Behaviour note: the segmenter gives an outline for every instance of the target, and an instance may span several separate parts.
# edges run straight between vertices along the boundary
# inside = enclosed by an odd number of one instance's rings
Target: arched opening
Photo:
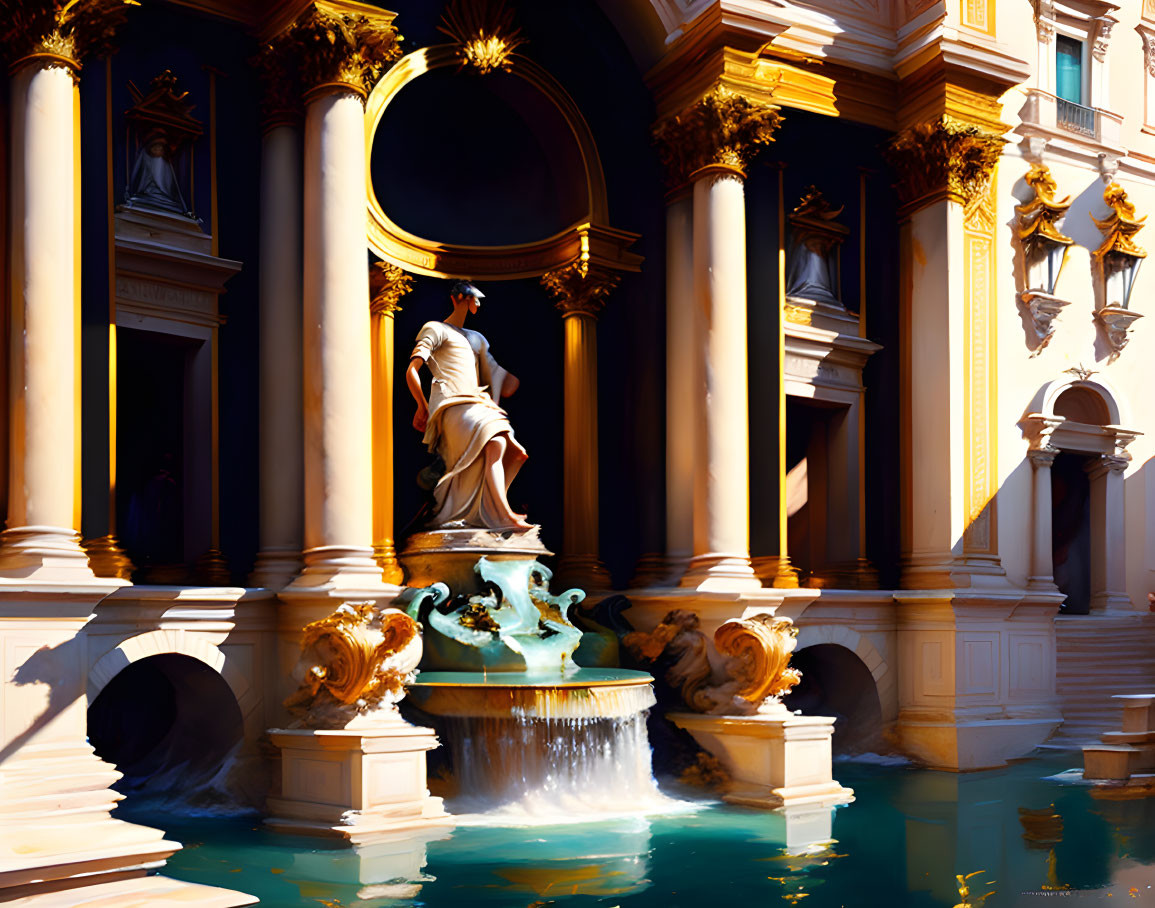
[[[1087,470],[1096,459],[1075,453],[1062,452],[1057,455],[1051,468],[1051,493],[1052,509],[1051,520],[1053,573],[1055,584],[1066,597],[1061,608],[1064,614],[1089,614],[1091,597],[1091,485]]]
[[[1056,400],[1054,406],[1054,414],[1076,422],[1092,425],[1108,425],[1111,421],[1111,416],[1106,403],[1100,395],[1090,388],[1073,386],[1062,392]]]
[[[108,683],[88,708],[88,738],[97,755],[124,774],[114,787],[131,801],[140,801],[144,796],[161,801],[174,799],[193,806],[209,806],[232,800],[225,783],[232,757],[243,740],[243,716],[230,687],[218,673],[197,659],[180,654],[168,653],[145,658],[124,668]]]
[[[882,719],[881,706],[874,680],[865,663],[847,648],[836,644],[818,644],[798,651],[791,657],[791,665],[802,673],[802,681],[782,700],[790,710],[801,710],[804,714],[835,717],[835,722],[832,746],[835,754],[877,751],[881,745]]]

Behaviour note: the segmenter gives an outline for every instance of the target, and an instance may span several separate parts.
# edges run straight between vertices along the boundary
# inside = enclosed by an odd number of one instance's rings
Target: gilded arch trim
[[[627,250],[637,236],[608,227],[608,205],[604,175],[594,139],[578,107],[563,88],[546,70],[527,58],[515,54],[512,73],[533,85],[557,107],[573,134],[583,162],[587,191],[587,213],[583,218],[556,235],[530,243],[504,246],[474,246],[426,240],[404,230],[389,218],[375,195],[370,168],[373,142],[386,108],[403,88],[427,72],[458,65],[456,45],[439,45],[411,52],[391,67],[372,90],[366,103],[366,195],[368,211],[368,246],[377,256],[410,272],[437,277],[507,279],[534,277],[565,266],[583,256],[617,270],[637,271],[641,258]]]

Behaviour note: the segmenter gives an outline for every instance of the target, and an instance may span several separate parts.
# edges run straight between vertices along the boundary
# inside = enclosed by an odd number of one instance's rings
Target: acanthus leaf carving
[[[665,171],[668,184],[673,190],[685,185],[695,172],[712,165],[728,168],[740,173],[760,151],[770,144],[781,121],[778,108],[771,104],[750,98],[718,83],[696,102],[680,113],[666,119],[655,126],[653,133]]]
[[[944,116],[934,120],[914,125],[897,134],[886,148],[885,155],[900,177],[896,185],[901,203],[909,205],[945,192],[968,207],[983,200],[1006,140],[993,132]]]
[[[371,266],[369,271],[370,287],[370,312],[391,315],[400,310],[400,298],[412,290],[413,278],[400,267],[386,261],[377,261]]]
[[[45,56],[78,66],[84,56],[106,54],[112,51],[114,34],[123,22],[129,7],[140,5],[138,0],[0,0],[0,20],[6,24],[0,42],[12,62],[29,57]]]

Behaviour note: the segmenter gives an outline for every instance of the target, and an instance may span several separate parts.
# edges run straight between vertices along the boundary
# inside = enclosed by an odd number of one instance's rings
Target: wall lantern
[[[1053,320],[1069,302],[1055,297],[1055,290],[1070,247],[1075,242],[1058,228],[1057,222],[1065,216],[1071,204],[1069,196],[1057,201],[1054,196],[1057,186],[1048,168],[1042,164],[1035,164],[1023,178],[1034,193],[1034,198],[1015,208],[1018,215],[1018,233],[1024,256],[1024,289],[1019,298],[1020,304],[1029,316],[1035,331],[1035,343],[1033,347],[1036,354],[1048,344],[1055,330]]]
[[[1105,241],[1094,253],[1102,295],[1100,307],[1095,314],[1105,331],[1112,353],[1112,359],[1118,355],[1129,340],[1128,334],[1131,326],[1142,314],[1128,310],[1139,268],[1147,253],[1134,242],[1134,237],[1144,225],[1145,217],[1137,219],[1133,203],[1128,202],[1125,190],[1116,183],[1111,183],[1104,192],[1104,200],[1113,212],[1105,219],[1093,218]]]

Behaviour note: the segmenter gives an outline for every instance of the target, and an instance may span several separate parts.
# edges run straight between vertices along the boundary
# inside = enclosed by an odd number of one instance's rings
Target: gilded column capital
[[[389,262],[380,261],[372,264],[369,271],[370,291],[370,311],[375,314],[381,314],[391,317],[401,309],[399,302],[401,297],[412,290],[412,277],[401,268]]]
[[[314,2],[291,25],[268,43],[268,48],[274,55],[283,54],[291,60],[299,79],[306,101],[312,96],[330,91],[351,91],[364,98],[388,65],[401,56],[399,45],[401,37],[392,24],[396,14],[363,3],[345,2]]]
[[[569,265],[542,275],[540,284],[554,297],[556,307],[567,317],[575,315],[596,318],[604,306],[606,298],[616,287],[620,279],[619,275],[606,269],[591,265],[585,259],[578,259]]]
[[[996,133],[944,116],[935,120],[914,125],[897,134],[886,147],[885,156],[899,177],[896,187],[902,205],[915,209],[923,203],[947,197],[969,206],[984,198],[1006,140]]]
[[[0,0],[0,18],[6,25],[0,41],[13,72],[27,65],[62,66],[78,72],[83,56],[110,52],[115,31],[123,22],[128,8],[140,4],[135,0],[19,0]]]
[[[667,184],[674,191],[690,181],[695,174],[707,168],[725,169],[744,177],[746,167],[755,155],[774,140],[774,134],[781,121],[778,108],[763,101],[753,100],[719,82],[696,102],[681,112],[666,119],[654,127],[653,134],[666,174]]]
[[[281,37],[272,42],[264,44],[250,62],[258,74],[263,90],[260,104],[265,130],[277,125],[298,123],[302,117],[302,90],[297,62],[294,58],[288,43]]]

